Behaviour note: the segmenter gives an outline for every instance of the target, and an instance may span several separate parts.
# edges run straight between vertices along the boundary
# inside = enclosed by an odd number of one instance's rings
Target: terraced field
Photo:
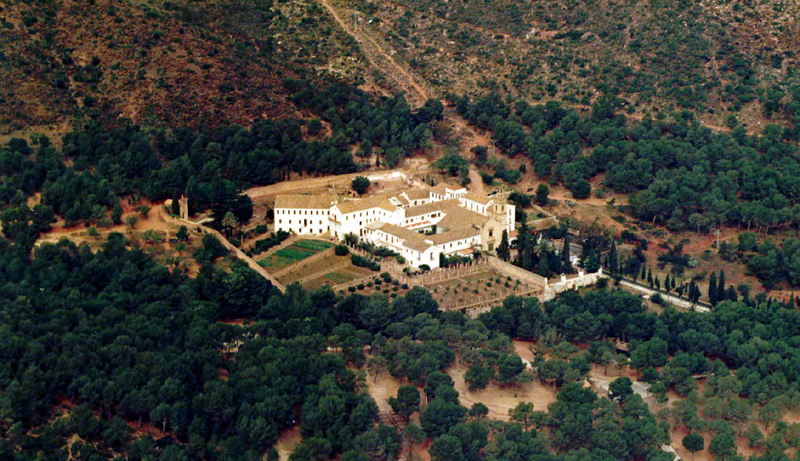
[[[333,246],[333,244],[329,242],[318,240],[300,240],[287,247],[279,250],[258,261],[258,264],[266,268],[268,272],[275,272],[288,266],[294,263],[302,260]]]

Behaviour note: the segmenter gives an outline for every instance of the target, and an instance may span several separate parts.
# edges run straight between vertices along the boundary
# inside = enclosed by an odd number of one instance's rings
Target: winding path
[[[383,70],[388,76],[396,81],[400,86],[406,90],[414,90],[409,93],[409,97],[413,97],[420,106],[428,99],[427,93],[423,87],[417,82],[410,72],[398,63],[371,37],[367,33],[362,33],[348,26],[346,22],[342,20],[334,7],[330,4],[330,0],[320,0],[320,2],[344,31],[358,42],[366,58],[375,69]],[[381,59],[385,60],[392,69],[388,69],[377,62]]]

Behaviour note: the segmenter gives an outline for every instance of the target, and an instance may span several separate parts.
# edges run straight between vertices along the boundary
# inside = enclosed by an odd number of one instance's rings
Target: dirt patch
[[[489,408],[488,418],[509,421],[509,411],[522,402],[532,402],[536,410],[546,410],[547,406],[556,400],[556,392],[553,388],[543,385],[537,381],[524,385],[517,385],[501,386],[491,382],[485,389],[473,392],[469,391],[469,387],[463,377],[469,367],[459,364],[448,369],[447,373],[453,378],[455,388],[459,393],[461,405],[470,408],[474,403],[481,402]]]
[[[375,401],[381,413],[391,413],[392,409],[388,402],[389,398],[397,396],[398,389],[402,386],[408,383],[404,380],[400,380],[392,376],[388,372],[384,371],[375,376],[368,374],[367,379],[368,393]]]
[[[278,452],[280,461],[287,461],[297,445],[302,441],[302,436],[300,432],[300,426],[299,424],[282,432],[275,444],[274,447]]]

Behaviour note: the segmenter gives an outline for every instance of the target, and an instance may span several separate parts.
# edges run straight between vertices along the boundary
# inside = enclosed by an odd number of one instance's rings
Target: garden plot
[[[426,285],[434,298],[441,305],[464,304],[478,301],[484,298],[506,297],[527,292],[534,288],[525,283],[491,270],[467,276],[450,279]]]
[[[318,240],[300,240],[287,247],[276,251],[259,260],[258,264],[264,267],[268,272],[273,273],[277,272],[295,263],[311,256],[333,246],[333,244],[329,242]]]
[[[300,282],[307,290],[314,290],[319,288],[324,285],[332,286],[367,276],[373,272],[368,269],[357,267],[353,265],[349,254],[345,256],[336,256],[330,253],[330,255],[312,262],[303,265],[298,264],[296,268],[289,266],[287,270],[279,277],[279,281],[286,284]]]

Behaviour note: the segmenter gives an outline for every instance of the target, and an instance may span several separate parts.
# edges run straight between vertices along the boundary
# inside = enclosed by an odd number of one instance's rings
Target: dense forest
[[[692,431],[711,431],[722,445],[752,416],[775,422],[786,410],[800,407],[800,352],[793,338],[800,336],[799,313],[777,304],[722,301],[710,314],[680,313],[668,307],[660,314],[647,312],[638,297],[604,288],[583,295],[571,292],[541,306],[536,299],[508,298],[505,304],[471,321],[459,313],[442,312],[426,290],[417,288],[391,301],[384,295],[339,297],[326,288],[310,293],[293,284],[284,296],[244,266],[234,265],[230,272],[218,272],[206,264],[194,280],[155,264],[139,250],[127,250],[123,235],[113,234],[98,253],[65,241],[41,246],[31,257],[7,243],[0,244],[2,362],[0,404],[1,454],[14,459],[103,459],[125,452],[132,459],[256,459],[269,450],[281,430],[300,422],[304,439],[292,459],[323,459],[341,452],[347,460],[394,459],[403,440],[409,443],[432,437],[431,453],[437,460],[474,459],[557,459],[662,459],[658,447],[667,440],[667,422],[676,417]],[[507,385],[536,379],[560,389],[557,400],[547,408],[517,408],[510,423],[488,423],[480,405],[464,408],[445,370],[458,360],[470,368],[465,378],[475,390],[493,381]],[[668,388],[687,396],[697,392],[696,373],[709,375],[702,413],[653,416],[625,379],[615,384],[610,401],[580,387],[592,364],[625,366],[628,362],[648,380],[657,398],[665,398]],[[418,426],[413,424],[401,434],[393,427],[377,425],[377,406],[364,391],[363,377],[346,368],[348,364],[377,373],[386,371],[424,389],[427,402]],[[512,337],[537,341],[537,358],[528,371],[510,346]],[[781,452],[797,442],[778,426],[768,446],[771,459],[787,459]],[[403,392],[392,404],[401,415],[419,411],[419,393]],[[132,438],[130,425],[144,422],[166,431],[163,439]],[[246,316],[254,319],[249,327],[230,326],[219,320]],[[615,351],[611,338],[630,342],[630,358]],[[725,401],[731,390],[744,398]],[[589,344],[582,353],[573,343]],[[75,434],[79,441],[65,444]]]
[[[5,210],[1,218],[8,238],[31,243],[56,215],[63,218],[68,227],[78,223],[109,225],[118,219],[113,212],[123,197],[136,202],[140,196],[157,202],[187,194],[192,211],[209,209],[219,218],[231,211],[240,223],[246,223],[253,214],[249,197],[237,194],[249,186],[270,184],[287,178],[291,171],[315,174],[337,174],[353,172],[360,168],[350,153],[350,145],[361,145],[357,154],[367,156],[376,153],[385,165],[392,167],[405,156],[430,145],[432,124],[442,118],[442,104],[434,100],[412,112],[402,96],[374,101],[365,93],[345,84],[318,90],[308,82],[286,82],[286,86],[294,90],[298,103],[324,118],[331,128],[325,134],[320,120],[261,120],[248,129],[236,125],[210,130],[182,128],[170,129],[148,129],[128,124],[111,130],[98,123],[90,123],[82,130],[65,134],[61,152],[54,148],[48,138],[36,135],[34,147],[21,139],[13,139],[0,149],[0,204]],[[41,191],[41,204],[29,210],[25,199]]]
[[[647,118],[639,122],[631,122],[620,112],[620,100],[612,96],[604,96],[594,104],[590,116],[584,117],[554,101],[533,106],[523,101],[505,101],[496,94],[472,101],[465,97],[450,96],[459,113],[480,128],[490,129],[497,144],[508,156],[523,155],[529,156],[538,177],[568,186],[576,199],[587,198],[592,192],[590,180],[602,174],[604,187],[630,195],[629,211],[634,217],[663,225],[674,231],[684,230],[707,231],[721,224],[733,225],[761,231],[780,224],[797,224],[800,213],[796,205],[800,199],[800,166],[797,146],[791,142],[798,139],[797,129],[768,125],[760,135],[748,135],[744,127],[733,121],[731,133],[715,133],[697,123],[690,112],[675,113],[670,117]],[[797,113],[799,93],[781,109],[793,114]]]

